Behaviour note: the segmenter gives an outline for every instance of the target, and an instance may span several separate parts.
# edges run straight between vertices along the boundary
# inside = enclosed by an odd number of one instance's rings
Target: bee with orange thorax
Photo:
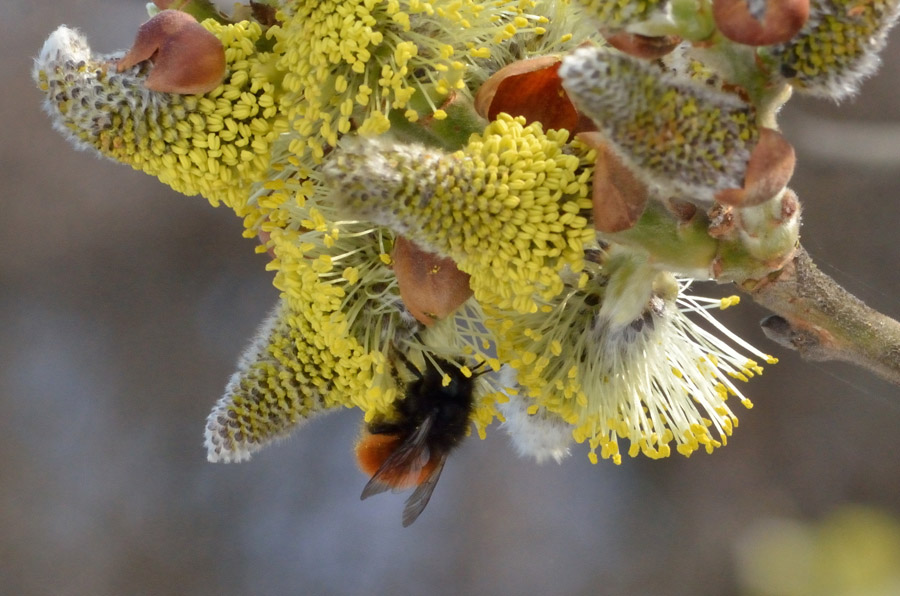
[[[459,445],[466,436],[474,407],[474,389],[477,373],[466,376],[457,365],[436,356],[426,357],[424,371],[418,369],[399,350],[394,354],[416,378],[406,384],[404,397],[397,401],[394,417],[388,420],[376,420],[366,425],[362,436],[355,449],[361,471],[371,476],[362,493],[361,499],[390,490],[396,492],[414,488],[413,492],[406,502],[403,514],[403,527],[411,525],[425,508],[430,499],[450,451]],[[450,376],[450,382],[444,385],[444,373]]]

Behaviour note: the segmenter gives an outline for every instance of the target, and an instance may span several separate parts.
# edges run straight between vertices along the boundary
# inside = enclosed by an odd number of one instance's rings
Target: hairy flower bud
[[[560,72],[565,87],[578,107],[595,121],[600,131],[616,150],[627,166],[642,176],[644,180],[683,195],[685,199],[701,202],[712,202],[719,191],[743,187],[748,162],[759,137],[754,108],[735,95],[717,90],[701,83],[670,75],[652,64],[625,56],[617,55],[601,48],[581,48],[564,59]]]
[[[855,92],[861,80],[875,71],[879,63],[878,54],[885,45],[887,34],[900,15],[900,3],[896,0],[871,0],[864,2],[853,0],[811,0],[809,19],[797,35],[785,43],[765,49],[764,54],[771,59],[782,76],[800,92],[839,100]]]

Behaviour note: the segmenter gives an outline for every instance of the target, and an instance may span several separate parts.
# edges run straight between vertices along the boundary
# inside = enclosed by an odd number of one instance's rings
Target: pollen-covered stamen
[[[537,406],[545,408],[574,426],[575,440],[589,442],[592,462],[597,460],[594,450],[600,448],[600,456],[620,463],[619,439],[629,439],[629,455],[642,453],[650,457],[667,457],[673,448],[686,456],[701,448],[709,451],[724,444],[738,421],[726,402],[728,395],[736,395],[747,408],[751,404],[743,398],[732,379],[746,380],[760,373],[762,369],[741,350],[774,362],[725,330],[708,316],[704,303],[683,296],[687,283],[678,284],[667,274],[637,275],[649,282],[650,293],[615,290],[604,273],[590,269],[578,283],[567,284],[567,291],[536,313],[508,316],[489,311],[488,326],[497,333],[500,356],[517,370],[519,382]],[[740,351],[688,318],[684,311],[696,311],[736,344]],[[628,269],[607,260],[603,269],[618,269],[618,274],[632,276]],[[641,286],[637,281],[618,284],[624,288]],[[729,300],[716,305],[732,304]]]
[[[283,305],[243,360],[240,369],[210,419],[210,431],[218,459],[239,460],[270,440],[286,433],[319,403],[323,407],[358,407],[370,416],[387,411],[398,395],[385,355],[392,343],[410,336],[421,328],[403,309],[391,269],[379,258],[390,251],[390,236],[386,230],[357,222],[327,221],[316,207],[317,194],[313,191],[307,201],[299,193],[290,214],[299,221],[280,221],[283,212],[278,198],[262,195],[255,198],[257,204],[271,200],[276,207],[260,227],[268,237],[266,247],[275,255],[268,268],[276,270],[274,285],[282,291]],[[284,170],[278,184],[270,184],[269,193],[298,191],[296,177]],[[232,419],[248,421],[232,430]]]
[[[774,68],[800,92],[839,100],[855,92],[862,79],[872,74],[879,64],[878,54],[885,45],[888,31],[893,27],[900,15],[900,3],[896,0],[811,0],[809,18],[798,34],[785,43],[762,50],[763,55],[772,61]]]
[[[271,243],[277,258],[268,265],[276,271],[274,285],[282,292],[287,307],[291,313],[291,326],[320,352],[321,356],[303,358],[317,360],[323,376],[335,381],[334,398],[344,405],[358,407],[369,415],[384,410],[396,396],[397,389],[391,378],[385,355],[394,340],[415,332],[417,325],[402,307],[390,269],[379,260],[378,229],[355,238],[342,235],[329,247],[322,240],[323,234],[314,227],[306,232],[278,228],[271,230]]]
[[[731,331],[708,312],[712,310],[723,310],[740,304],[740,297],[735,295],[729,296],[719,299],[713,299],[686,293],[692,284],[692,280],[682,280],[680,284],[679,294],[676,303],[682,312],[696,314],[711,324],[716,330],[741,348],[768,364],[778,364],[778,359],[769,354],[762,352]],[[754,366],[750,371],[759,375],[760,369]],[[708,336],[718,343],[722,342],[710,334]]]
[[[735,95],[717,90],[703,84],[668,74],[655,65],[625,56],[617,55],[601,48],[581,48],[564,59],[560,74],[571,98],[582,111],[594,119],[600,131],[617,151],[624,162],[647,181],[696,201],[711,202],[719,190],[742,187],[748,162],[759,137],[754,108]]]
[[[257,187],[249,203],[268,216],[259,222],[244,222],[250,233],[257,229],[269,237],[265,247],[277,257],[268,267],[277,271],[275,285],[282,290],[292,306],[306,314],[321,341],[346,358],[355,358],[367,353],[374,354],[388,352],[392,342],[404,340],[422,328],[403,306],[391,257],[396,236],[391,231],[358,218],[344,219],[333,198],[332,189],[324,185],[322,174],[313,168],[311,155],[299,160],[289,152],[279,155],[272,169],[277,174]],[[376,389],[370,402],[367,387],[355,388],[354,402],[368,412],[382,403]],[[384,384],[376,377],[375,384]]]
[[[738,421],[725,402],[728,395],[736,395],[746,407],[751,407],[730,378],[745,381],[762,372],[762,368],[711,333],[691,321],[669,300],[645,312],[654,325],[642,325],[642,333],[601,334],[604,349],[621,355],[619,365],[611,368],[601,363],[586,380],[589,407],[605,408],[604,404],[625,399],[630,394],[641,400],[643,411],[626,407],[620,424],[604,429],[602,422],[593,440],[604,446],[605,455],[614,455],[615,447],[603,439],[628,436],[631,441],[630,456],[640,451],[650,456],[669,455],[669,441],[676,443],[677,452],[687,455],[702,447],[708,452],[725,443]],[[763,358],[761,353],[729,332],[712,318],[705,309],[695,308],[690,298],[683,298],[682,289],[677,304],[697,312],[743,349]]]

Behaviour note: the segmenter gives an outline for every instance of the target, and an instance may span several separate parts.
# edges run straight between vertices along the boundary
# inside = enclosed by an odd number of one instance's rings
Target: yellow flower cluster
[[[400,351],[417,363],[433,356],[471,373],[475,364],[491,367],[475,384],[473,420],[481,436],[513,392],[498,378],[514,369],[524,390],[506,411],[517,412],[521,446],[543,456],[562,457],[567,432],[618,463],[620,437],[631,441],[630,453],[658,457],[720,446],[737,422],[724,398],[740,394],[726,376],[747,379],[760,369],[688,323],[681,310],[701,311],[650,265],[608,258],[591,225],[591,183],[597,152],[561,132],[503,114],[485,124],[469,109],[472,92],[491,74],[512,60],[571,47],[594,35],[582,9],[557,0],[295,0],[285,2],[266,32],[258,23],[202,24],[224,44],[227,68],[222,85],[200,96],[152,92],[143,87],[151,62],[117,73],[112,57],[94,56],[79,33],[63,27],[49,39],[34,71],[56,127],[77,143],[151,174],[185,194],[203,194],[212,204],[224,203],[244,219],[246,235],[261,235],[282,301],[243,358],[207,423],[207,443],[211,460],[239,461],[319,412],[338,407],[359,407],[368,420],[390,418],[406,389],[392,355]],[[739,187],[757,133],[752,109],[732,96],[691,86],[646,65],[592,47],[575,52],[560,72],[573,99],[648,177],[704,197],[721,188]],[[453,260],[470,277],[475,297],[427,329],[404,308],[390,262],[395,233]],[[668,2],[585,2],[609,28],[626,27],[659,14]],[[434,122],[465,113],[465,132],[452,138]],[[410,143],[410,139],[430,141],[446,150]]]
[[[317,161],[347,133],[354,129],[364,136],[376,136],[389,131],[393,118],[414,122],[426,117],[440,120],[447,116],[441,104],[454,93],[470,94],[468,69],[491,58],[495,49],[501,52],[512,38],[527,33],[542,35],[547,19],[527,12],[535,8],[534,0],[498,0],[488,3],[471,0],[308,0],[296,2],[283,12],[284,28],[276,33],[281,58],[278,65],[286,72],[284,84],[287,91],[281,104],[298,136],[290,146],[296,156],[311,153]]]
[[[283,306],[271,333],[261,333],[211,416],[206,436],[211,458],[229,460],[246,458],[255,450],[323,409],[352,406],[364,412],[366,420],[390,418],[405,390],[398,382],[391,351],[400,349],[414,362],[433,354],[457,361],[465,346],[483,341],[474,319],[480,320],[477,307],[465,308],[456,315],[426,330],[405,311],[391,266],[393,235],[389,230],[355,220],[340,221],[328,193],[313,171],[304,170],[311,178],[299,176],[296,160],[292,156],[278,166],[279,177],[269,181],[254,199],[261,211],[275,206],[258,226],[269,238],[265,245],[275,256],[268,268],[276,272],[274,284],[282,293]],[[477,386],[473,420],[482,435],[496,414],[496,390],[481,379]],[[469,329],[466,334],[457,329],[457,323]]]
[[[563,290],[560,272],[565,268],[580,271],[585,246],[593,242],[595,233],[587,218],[591,205],[588,188],[595,154],[585,148],[577,155],[567,152],[568,131],[543,131],[538,123],[525,126],[525,120],[502,114],[479,135],[474,135],[466,148],[453,154],[411,145],[362,143],[345,147],[323,168],[346,212],[387,225],[434,252],[452,257],[461,270],[471,275],[470,284],[479,303],[531,313],[537,309],[536,298],[549,299]]]
[[[280,205],[259,227],[272,238],[266,245],[279,257],[268,266],[277,272],[276,283],[285,298],[299,308],[321,293],[341,298],[339,310],[321,309],[330,322],[339,321],[339,325],[317,323],[320,334],[327,332],[339,346],[347,336],[358,343],[364,353],[371,353],[379,364],[394,349],[402,349],[412,361],[432,354],[456,364],[462,355],[484,361],[495,371],[501,367],[496,358],[483,358],[480,353],[490,350],[490,340],[481,323],[483,316],[479,305],[471,300],[450,317],[426,329],[406,311],[399,294],[392,264],[394,232],[357,219],[341,219],[344,210],[335,205],[333,189],[324,183],[320,172],[305,169],[308,178],[297,177],[296,168],[285,167],[280,177],[264,186],[277,189],[255,199],[261,207],[271,202]],[[392,364],[376,367],[371,383],[376,389],[372,391],[359,391],[344,398],[345,403],[361,408],[369,419],[377,415],[384,416],[403,390],[393,380]],[[496,389],[480,381],[476,394],[477,401],[473,419],[482,434],[496,414]],[[306,279],[304,283],[287,282],[298,277]],[[319,284],[320,290],[307,291],[313,284]],[[274,216],[286,217],[282,222],[273,221]]]
[[[385,303],[380,303],[377,297],[368,293],[379,288],[356,286],[358,273],[353,264],[365,257],[358,254],[344,255],[344,259],[325,253],[316,253],[319,245],[304,238],[309,232],[289,230],[272,230],[270,245],[277,257],[268,267],[276,271],[275,281],[291,314],[289,325],[305,338],[307,349],[297,355],[300,361],[317,370],[320,377],[331,380],[338,400],[344,405],[360,407],[367,412],[388,408],[396,396],[396,389],[386,373],[384,349],[390,338],[398,334],[393,327],[401,314],[401,305],[391,292],[385,294]],[[361,245],[370,247],[369,238],[362,238]],[[382,384],[374,382],[376,375],[381,378]]]
[[[201,194],[214,204],[223,202],[241,214],[252,183],[263,178],[268,170],[272,144],[286,128],[286,120],[278,113],[279,79],[271,54],[257,52],[255,46],[262,33],[260,26],[246,22],[222,26],[208,19],[202,24],[221,40],[225,48],[227,67],[224,82],[216,89],[204,95],[178,95],[149,91],[141,84],[152,64],[144,63],[121,73],[115,73],[114,57],[94,56],[78,31],[60,27],[47,41],[35,64],[34,77],[46,94],[45,107],[57,128],[77,144],[155,176],[176,190],[188,195]]]
[[[452,213],[436,199],[432,213],[420,212],[422,235],[432,244],[446,246],[461,268],[472,275],[471,285],[477,299],[483,303],[520,312],[534,312],[537,307],[535,296],[545,300],[560,293],[563,288],[560,273],[565,266],[576,272],[582,270],[584,247],[595,243],[595,232],[589,224],[591,167],[595,158],[594,151],[585,149],[578,156],[566,153],[567,131],[543,131],[538,123],[525,126],[524,118],[512,118],[503,114],[487,127],[483,135],[474,136],[467,147],[453,156],[470,169],[471,195],[454,197],[459,202]]]
[[[323,228],[314,221],[305,221],[317,229],[305,230],[272,229],[269,245],[277,257],[268,266],[276,272],[274,284],[282,291],[281,305],[244,356],[237,371],[207,422],[207,446],[211,460],[236,461],[249,457],[255,450],[290,431],[308,418],[324,410],[339,407],[357,407],[369,417],[389,415],[402,389],[396,385],[386,354],[391,343],[416,331],[415,321],[406,321],[388,267],[371,253],[379,246],[377,229],[345,237],[343,244],[354,244],[358,250],[342,254],[327,250],[321,240]]]

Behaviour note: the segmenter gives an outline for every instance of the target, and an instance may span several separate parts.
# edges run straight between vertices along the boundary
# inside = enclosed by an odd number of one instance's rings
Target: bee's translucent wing
[[[434,418],[429,416],[382,464],[365,486],[361,495],[362,500],[374,495],[391,490],[397,492],[417,485],[419,476],[431,457],[431,453],[426,444],[426,440],[434,422]]]
[[[413,523],[423,511],[430,499],[438,481],[447,458],[447,454],[443,452],[440,456],[434,467],[427,478],[420,484],[416,488],[407,500],[404,508],[402,520],[402,526],[407,527]]]

